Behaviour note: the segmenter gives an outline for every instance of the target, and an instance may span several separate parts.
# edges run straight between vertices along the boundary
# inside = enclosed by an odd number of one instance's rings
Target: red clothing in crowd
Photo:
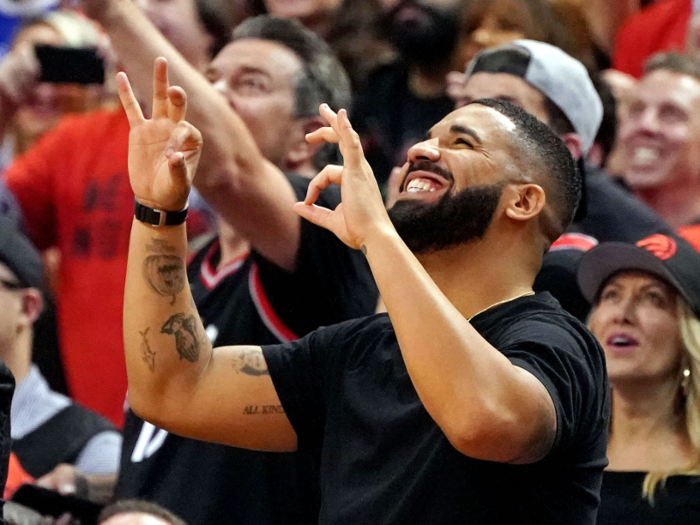
[[[133,213],[133,195],[128,178],[127,158],[129,126],[123,110],[113,111],[103,110],[88,114],[67,117],[10,166],[5,174],[7,185],[14,194],[22,210],[27,232],[40,250],[57,245],[61,253],[57,306],[62,360],[71,396],[81,404],[107,417],[118,426],[122,425],[124,403],[127,386],[124,358],[122,328],[122,308],[128,246]]]
[[[700,253],[700,224],[692,224],[678,228],[677,233],[687,241]]]
[[[642,76],[644,62],[651,56],[657,52],[674,50],[682,51],[685,46],[686,33],[692,9],[691,0],[659,0],[628,19],[618,33],[613,58],[613,68],[638,78]]]

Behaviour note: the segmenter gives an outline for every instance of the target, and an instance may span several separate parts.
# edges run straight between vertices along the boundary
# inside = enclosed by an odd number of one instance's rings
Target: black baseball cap
[[[8,267],[14,273],[22,287],[42,288],[43,282],[43,267],[41,258],[39,253],[29,240],[20,232],[13,222],[4,217],[0,216],[0,262]]]
[[[578,282],[583,294],[590,303],[594,304],[601,289],[610,278],[621,271],[636,270],[646,272],[665,280],[684,298],[696,316],[700,318],[700,254],[681,237],[662,234],[654,234],[639,241],[635,244],[618,242],[602,243],[585,253],[580,263],[578,274]]]

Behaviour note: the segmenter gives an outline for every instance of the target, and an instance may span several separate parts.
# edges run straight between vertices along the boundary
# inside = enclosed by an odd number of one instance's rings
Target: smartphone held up
[[[82,85],[103,84],[105,80],[105,73],[104,62],[95,47],[73,47],[38,44],[34,48],[41,69],[40,82],[76,84]]]

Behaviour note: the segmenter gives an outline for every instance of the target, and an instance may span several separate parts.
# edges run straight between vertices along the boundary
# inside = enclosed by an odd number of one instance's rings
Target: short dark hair
[[[568,133],[577,133],[572,123],[559,107],[548,97],[543,92],[544,105],[544,109],[547,116],[549,127],[560,137]]]
[[[231,41],[247,38],[255,38],[277,42],[294,52],[303,63],[303,72],[296,81],[295,90],[296,94],[295,117],[314,116],[318,114],[318,106],[322,103],[326,103],[335,111],[349,106],[351,99],[350,82],[347,74],[334,52],[325,41],[297,21],[269,15],[260,15],[248,19],[239,25],[233,32]]]
[[[101,512],[98,518],[98,525],[106,521],[110,518],[119,514],[136,513],[143,513],[151,515],[161,519],[173,525],[187,525],[186,522],[174,514],[156,503],[134,499],[125,499],[116,502],[105,507]]]
[[[603,117],[594,141],[595,143],[600,145],[603,154],[602,165],[606,164],[609,155],[613,149],[616,141],[616,136],[618,124],[617,117],[617,102],[610,86],[600,74],[591,75],[591,79],[601,100],[603,107]]]
[[[318,108],[321,103],[326,103],[335,111],[344,108],[348,108],[351,102],[351,87],[348,75],[334,52],[324,40],[297,21],[269,15],[259,15],[245,20],[233,32],[231,41],[247,38],[254,38],[272,41],[281,44],[295,53],[301,59],[303,66],[302,74],[295,80],[295,100],[294,117],[300,118],[318,115]],[[325,144],[314,159],[314,166],[320,169],[330,162],[337,160],[337,146],[333,144]]]
[[[226,0],[194,0],[198,16],[201,23],[205,30],[213,40],[209,50],[210,59],[212,58],[229,42],[235,23],[231,10]]]
[[[582,179],[568,148],[550,127],[518,106],[502,100],[492,99],[479,99],[469,103],[482,105],[493,109],[502,114],[515,124],[517,130],[513,142],[518,159],[535,181],[541,182],[546,192],[550,209],[554,212],[556,219],[555,224],[543,224],[543,233],[550,243],[563,233],[573,219],[581,197]]]
[[[654,55],[644,63],[644,75],[648,74],[658,70],[667,70],[676,73],[692,76],[700,80],[700,59],[687,55],[673,52],[667,53],[659,53]]]

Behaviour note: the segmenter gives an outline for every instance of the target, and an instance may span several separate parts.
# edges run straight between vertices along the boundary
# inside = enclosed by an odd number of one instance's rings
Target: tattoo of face
[[[237,372],[253,376],[270,376],[261,348],[256,348],[254,349],[246,350],[242,351],[239,355],[233,358],[233,365]]]
[[[262,415],[283,414],[285,413],[281,405],[248,405],[244,408],[243,415]]]
[[[158,253],[176,253],[176,248],[163,239],[155,238],[151,240],[151,244],[147,245],[146,246],[147,251]]]
[[[142,359],[146,364],[151,372],[154,372],[155,368],[155,357],[156,353],[151,349],[149,344],[147,340],[147,335],[150,327],[143,331],[144,332],[138,331],[142,337],[141,348],[141,355]]]
[[[186,281],[186,270],[184,262],[181,258],[174,255],[165,255],[164,254],[147,256],[143,263],[144,277],[150,288],[155,292],[165,297],[172,296],[171,305],[175,303],[176,295],[184,289]]]
[[[181,359],[185,359],[193,363],[199,360],[200,344],[196,332],[196,320],[194,315],[187,317],[182,313],[177,313],[170,317],[164,324],[161,329],[161,333],[170,335],[174,335],[176,344],[177,351]]]

